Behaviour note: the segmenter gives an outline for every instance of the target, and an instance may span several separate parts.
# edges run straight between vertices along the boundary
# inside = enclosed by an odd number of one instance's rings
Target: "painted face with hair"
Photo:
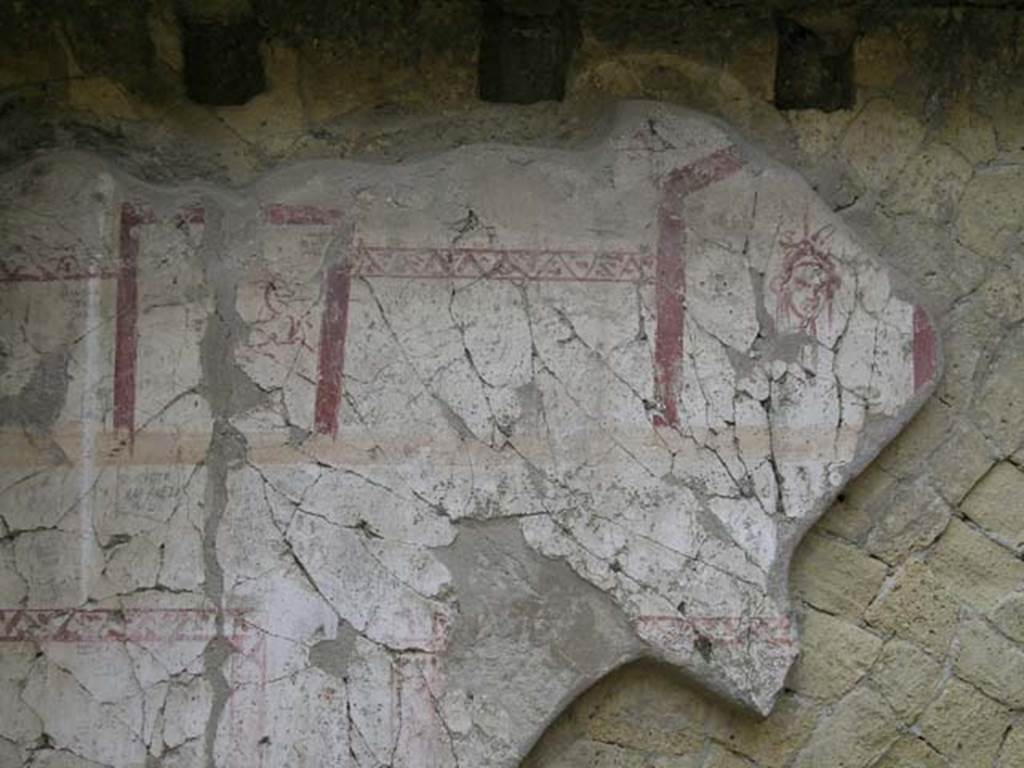
[[[831,231],[827,228],[796,241],[787,241],[782,244],[786,252],[782,273],[772,282],[772,288],[779,297],[777,321],[790,325],[801,331],[816,334],[817,330],[817,321],[823,312],[827,312],[831,322],[832,299],[840,284],[840,279],[832,257],[825,247]]]

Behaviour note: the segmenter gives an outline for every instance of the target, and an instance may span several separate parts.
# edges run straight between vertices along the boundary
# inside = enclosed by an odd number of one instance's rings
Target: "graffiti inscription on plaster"
[[[938,378],[938,341],[925,310],[904,291],[895,273],[852,235],[796,174],[760,159],[716,123],[654,104],[622,107],[601,141],[565,151],[479,146],[398,166],[327,165],[281,171],[247,190],[154,190],[102,166],[92,172],[107,197],[45,195],[78,230],[85,249],[14,215],[4,225],[50,248],[53,263],[19,257],[5,271],[3,338],[16,352],[3,395],[18,398],[52,351],[67,355],[69,383],[52,416],[4,430],[2,516],[18,538],[27,592],[4,596],[5,604],[54,611],[40,626],[63,622],[73,604],[165,615],[178,601],[217,602],[212,634],[228,636],[227,609],[245,611],[245,637],[259,639],[257,657],[238,645],[225,717],[207,713],[200,734],[171,732],[145,742],[148,751],[211,750],[217,765],[290,763],[432,768],[517,765],[548,722],[582,689],[625,661],[650,655],[677,666],[716,692],[763,713],[769,711],[799,647],[784,578],[795,543],[846,483],[914,413]],[[111,673],[124,672],[145,632],[179,633],[128,611],[104,633]],[[90,685],[83,659],[91,640],[53,651]],[[208,674],[193,658],[176,661],[200,692]],[[56,326],[41,309],[62,291],[68,311]],[[47,725],[72,752],[94,748]],[[41,629],[10,634],[52,648]],[[156,697],[168,681],[158,675],[142,695]],[[58,711],[71,688],[39,705]],[[118,751],[84,756],[118,765]],[[3,195],[19,195],[16,174]],[[80,722],[101,716],[84,706]],[[60,261],[69,247],[83,258]]]

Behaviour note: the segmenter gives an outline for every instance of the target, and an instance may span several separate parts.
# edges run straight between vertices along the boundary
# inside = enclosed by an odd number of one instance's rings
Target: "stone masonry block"
[[[981,480],[962,503],[960,508],[964,515],[1019,550],[1024,550],[1024,513],[1022,507],[1024,496],[1024,470],[1009,462],[1003,462],[993,467],[990,473]]]
[[[899,562],[912,552],[928,546],[939,537],[948,524],[954,510],[931,487],[927,478],[921,478],[916,481],[897,485],[881,502],[876,524],[867,537],[866,548],[868,552],[891,564]]]
[[[1003,636],[994,627],[983,620],[977,619],[967,624],[960,633],[958,654],[955,659],[955,668],[958,675],[992,697],[1016,709],[1024,708],[1024,648]]]
[[[942,658],[945,654],[956,630],[959,614],[959,606],[956,599],[943,584],[923,563],[911,560],[896,574],[894,583],[876,599],[864,615],[868,624],[883,631],[894,633],[897,637],[920,645]]]
[[[883,642],[873,634],[843,620],[812,610],[804,618],[802,625],[802,652],[787,681],[787,685],[796,692],[808,696],[830,700],[838,700],[862,678],[875,660]]]
[[[1024,581],[1024,563],[1009,549],[997,543],[958,519],[954,519],[933,549],[928,560],[932,572],[963,602],[984,611],[992,610],[1006,595],[1019,590]]]
[[[1000,752],[1000,765],[1009,768],[1014,768],[1024,765],[1024,727],[1018,722],[1011,730],[1004,741],[1003,746]]]
[[[794,590],[799,597],[819,609],[852,618],[859,617],[881,588],[887,572],[885,564],[869,556],[860,549],[845,542],[811,532],[796,552],[791,570]]]
[[[899,739],[886,753],[880,762],[876,763],[874,768],[935,768],[947,768],[948,764],[943,757],[932,748],[922,739],[911,736],[904,736]]]
[[[943,665],[916,645],[899,639],[893,639],[886,644],[876,663],[871,670],[869,680],[872,687],[879,692],[900,718],[907,723],[913,722],[934,695],[943,673]]]
[[[956,768],[975,768],[980,765],[992,765],[998,752],[1002,737],[1006,733],[1011,721],[1009,709],[989,698],[972,686],[952,677],[939,696],[922,715],[918,723],[924,738]]]
[[[729,749],[745,756],[764,768],[780,768],[790,764],[793,756],[808,738],[821,714],[821,704],[790,693],[783,696],[770,716],[765,719],[755,718],[745,714],[717,708],[709,712],[708,730],[712,737]]]
[[[868,688],[861,687],[855,690],[837,704],[832,714],[819,725],[793,764],[794,768],[816,768],[827,765],[836,768],[865,768],[873,763],[898,737],[898,728],[889,707],[879,695]]]
[[[963,194],[956,223],[960,239],[964,245],[982,256],[997,262],[1005,261],[1010,252],[1020,248],[1020,240],[1024,218],[1024,170],[1020,166],[1009,165],[995,167],[976,174],[967,185]]]
[[[840,143],[840,151],[857,177],[867,189],[879,192],[883,191],[901,171],[904,166],[919,149],[925,135],[925,128],[917,118],[889,99],[876,97],[865,104],[849,127]]]
[[[1000,448],[1003,456],[1009,456],[1024,447],[1024,373],[1024,325],[1017,324],[1016,328],[1001,339],[975,403],[972,413],[973,419],[982,432]]]
[[[1024,592],[1019,591],[1006,597],[993,611],[990,617],[994,625],[1004,634],[1020,645],[1024,647]]]

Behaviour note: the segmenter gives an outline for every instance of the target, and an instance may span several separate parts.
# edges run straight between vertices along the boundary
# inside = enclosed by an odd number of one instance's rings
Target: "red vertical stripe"
[[[114,426],[116,430],[126,432],[130,440],[133,436],[136,392],[136,369],[138,334],[138,293],[137,278],[139,247],[137,225],[144,221],[140,211],[130,203],[124,203],[121,210],[120,229],[120,267],[117,282],[116,330],[114,377]]]
[[[684,347],[685,259],[685,227],[681,207],[687,196],[733,175],[743,169],[743,160],[736,146],[730,145],[671,173],[662,187],[662,200],[658,213],[658,237],[656,269],[655,389],[663,410],[652,419],[655,426],[677,426],[679,422],[677,398],[677,379],[681,369]]]
[[[679,215],[664,203],[659,210],[659,236],[656,266],[655,386],[663,410],[653,418],[655,426],[678,426],[678,408],[676,400],[677,378],[683,355],[683,304],[685,297],[685,279],[682,248],[683,242],[682,221]]]
[[[935,378],[937,366],[937,341],[934,328],[926,312],[919,304],[914,307],[913,322],[913,354],[914,376],[914,392],[919,391],[931,383]]]
[[[326,280],[326,303],[322,317],[320,339],[318,379],[315,408],[315,428],[317,433],[336,437],[342,389],[344,353],[348,319],[348,308],[351,284],[351,279],[348,267],[335,265],[328,269]]]

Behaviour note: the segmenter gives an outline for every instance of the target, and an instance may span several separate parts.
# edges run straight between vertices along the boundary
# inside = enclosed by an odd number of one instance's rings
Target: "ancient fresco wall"
[[[572,685],[551,671],[602,667],[584,643],[554,643],[556,637],[592,637],[595,625],[610,627],[602,645],[629,649],[639,627],[601,597],[602,574],[588,573],[599,588],[579,594],[588,563],[545,532],[526,542],[520,522],[492,529],[465,548],[433,520],[415,519],[415,497],[399,529],[371,532],[364,517],[333,521],[372,541],[398,540],[413,530],[447,555],[419,564],[412,605],[448,602],[450,585],[475,580],[477,600],[458,603],[460,614],[479,616],[473,636],[503,639],[473,646],[488,663],[472,670],[481,690],[500,690],[516,674],[531,697],[514,723],[491,701],[452,694],[443,704],[451,734],[435,718],[440,676],[435,649],[459,647],[452,625],[412,609],[409,632],[368,642],[374,617],[351,614],[361,632],[348,633],[331,605],[345,594],[309,587],[298,558],[277,579],[257,568],[261,557],[288,555],[278,545],[290,502],[304,491],[318,514],[348,488],[322,486],[325,468],[286,478],[274,456],[308,442],[334,467],[352,461],[332,448],[358,430],[339,382],[361,368],[397,383],[423,375],[414,356],[398,371],[369,371],[352,335],[373,319],[368,287],[406,279],[429,294],[437,248],[399,259],[394,243],[367,241],[365,281],[315,267],[334,236],[355,237],[332,204],[271,194],[243,214],[214,194],[211,201],[127,184],[118,166],[153,180],[248,180],[283,161],[344,155],[394,160],[471,141],[551,144],[590,135],[608,100],[639,96],[683,104],[727,119],[744,138],[802,173],[841,223],[830,228],[800,219],[776,239],[775,272],[761,287],[766,319],[799,335],[827,334],[844,298],[822,253],[841,252],[842,232],[901,268],[932,315],[947,364],[939,387],[910,426],[836,501],[798,547],[789,581],[796,621],[775,634],[782,657],[801,651],[770,716],[761,721],[648,663],[628,666],[584,694],[547,733],[525,764],[533,766],[1013,766],[1023,761],[1020,517],[1024,300],[1019,223],[1024,213],[1018,12],[995,3],[988,9],[877,11],[857,21],[854,104],[830,113],[772,106],[776,30],[748,9],[689,13],[685,30],[651,9],[624,24],[609,10],[589,14],[562,105],[484,107],[474,99],[472,54],[368,57],[353,41],[276,39],[261,47],[268,89],[244,107],[210,108],[124,82],[117,56],[98,70],[86,35],[57,32],[56,47],[26,35],[4,63],[3,154],[8,168],[40,146],[88,147],[118,154],[118,164],[36,181],[41,199],[96,196],[89,215],[65,222],[81,250],[51,226],[37,229],[49,261],[6,252],[3,310],[16,327],[38,329],[3,349],[3,429],[48,428],[53,439],[20,442],[4,461],[23,468],[44,459],[58,469],[24,480],[24,503],[5,515],[0,557],[5,611],[0,764],[62,766],[130,763],[156,745],[162,766],[336,758],[338,746],[358,744],[358,759],[393,763],[414,742],[440,749],[472,732],[470,713],[510,741]],[[650,368],[619,362],[629,384],[651,395],[644,428],[662,432],[673,415],[656,406],[668,382],[653,347],[682,349],[683,392],[694,323],[658,328],[658,292],[644,287]],[[447,341],[430,326],[405,328],[430,353],[452,349],[452,379],[479,375],[456,360],[458,347],[494,349],[488,330],[467,324],[479,306],[450,306],[466,333]],[[495,252],[484,219],[460,213],[450,219],[476,259],[529,271],[530,258]],[[743,334],[742,318],[714,319],[745,301],[696,283],[701,261],[694,258],[684,280],[691,300],[707,289],[709,335]],[[148,25],[159,68],[180,72],[173,27],[155,3]],[[373,405],[380,418],[445,423],[428,409],[384,400]],[[524,369],[513,347],[474,359],[482,377]],[[730,625],[675,617],[669,622],[727,649]],[[533,610],[532,633],[509,635],[509,613],[492,609],[502,597]],[[925,340],[903,356],[902,392],[911,392],[929,357]],[[504,293],[495,327],[519,332],[509,280],[477,289]],[[512,664],[508,645],[554,648],[535,671]],[[508,415],[508,403],[482,399],[465,429]],[[325,521],[313,516],[294,542],[316,552]],[[616,291],[642,281],[643,265],[624,282],[595,286],[614,310]],[[897,325],[921,340],[931,337],[911,305]],[[55,611],[82,604],[83,586],[116,610]],[[400,318],[409,301],[399,288],[380,304]],[[348,707],[386,690],[367,720]],[[648,622],[647,637],[671,655],[660,621]],[[571,292],[569,283],[528,281],[528,291]],[[79,530],[91,515],[99,545],[82,548]],[[657,276],[658,230],[656,222],[645,241]],[[226,248],[246,269],[217,273]],[[281,270],[283,250],[311,255]],[[574,276],[591,274],[586,260],[563,267]],[[501,496],[502,488],[471,486],[480,498]],[[294,629],[280,638],[264,630],[276,622]],[[334,579],[373,577],[369,565]],[[273,381],[291,382],[262,406]],[[558,551],[530,567],[539,546]],[[580,342],[593,338],[570,316]],[[315,564],[327,574],[345,560]],[[558,242],[545,251],[569,256]]]
[[[163,758],[278,765],[293,759],[344,765],[514,766],[574,695],[625,662],[647,656],[677,667],[735,704],[769,714],[798,649],[786,579],[793,548],[840,490],[909,421],[939,378],[938,342],[930,318],[888,266],[860,243],[797,175],[767,161],[708,118],[647,101],[616,107],[586,148],[555,150],[476,145],[403,165],[309,164],[279,171],[240,193],[207,187],[149,188],[90,155],[49,155],[13,170],[5,180],[4,338],[13,352],[3,395],[20,406],[3,438],[3,511],[24,591],[4,597],[5,642],[39,649],[39,659],[9,671],[21,703],[57,747],[118,768]],[[483,547],[527,570],[559,569],[561,590],[538,589],[529,598],[473,553]],[[78,706],[80,687],[120,714]],[[185,684],[192,694],[179,711],[164,706]],[[42,409],[36,383],[46,377],[55,389]],[[182,720],[203,724],[203,732],[178,733]],[[169,651],[178,664],[152,663]],[[31,730],[17,746],[34,747]]]

